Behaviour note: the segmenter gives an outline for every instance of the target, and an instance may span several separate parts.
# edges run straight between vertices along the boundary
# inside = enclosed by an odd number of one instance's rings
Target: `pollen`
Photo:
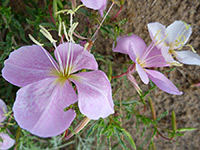
[[[168,53],[170,54],[174,54],[176,52],[172,49],[169,49]]]

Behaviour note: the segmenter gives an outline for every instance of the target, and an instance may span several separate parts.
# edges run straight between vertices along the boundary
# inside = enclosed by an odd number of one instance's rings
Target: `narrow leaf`
[[[176,116],[174,111],[172,111],[172,129],[175,134],[177,129],[176,124]]]
[[[179,132],[184,132],[197,130],[197,128],[180,128],[176,130]]]
[[[128,140],[131,145],[134,149],[137,149],[134,141],[132,138],[132,137],[129,132],[128,132],[124,129],[121,130]]]

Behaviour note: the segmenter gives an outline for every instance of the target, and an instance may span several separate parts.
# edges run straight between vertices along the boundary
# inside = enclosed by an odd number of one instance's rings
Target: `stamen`
[[[69,42],[68,51],[67,60],[65,70],[66,70],[66,74],[69,75],[70,74],[70,70],[71,64],[69,63],[71,63],[70,59],[71,51],[71,43],[73,38],[72,35],[74,33],[70,33],[72,32],[73,20],[73,11],[68,11],[68,13],[71,12],[70,15],[70,28],[68,33],[70,38]]]
[[[80,8],[84,6],[83,4],[81,5],[80,5],[75,9],[73,10],[73,14],[74,13],[80,9]]]
[[[56,43],[56,40],[53,39],[51,35],[44,27],[40,25],[40,29],[41,27],[40,31],[53,45],[55,48],[56,53],[58,58],[58,62],[60,67],[60,69],[64,76],[64,69],[60,55],[57,49],[57,47],[55,43]]]
[[[89,45],[88,41],[84,46],[84,51],[88,49],[87,48]]]
[[[70,28],[68,33],[71,41],[74,43],[76,42],[73,40],[73,33],[75,29],[78,25],[78,22],[77,22],[73,24],[72,25]]]
[[[186,22],[182,21],[184,24],[186,28],[187,31],[191,25],[187,24]]]
[[[69,9],[61,10],[55,13],[57,15],[61,13],[66,13],[67,11],[67,15],[68,14],[72,13],[73,14],[77,11],[79,11],[77,10],[84,6],[83,4],[81,5],[79,5],[76,9],[72,10]]]
[[[63,38],[61,33],[62,31],[62,24],[60,20],[59,23],[58,35],[61,39],[62,44],[63,42]]]
[[[148,61],[149,59],[148,57],[148,60],[145,60],[146,58],[154,47],[157,45],[162,44],[160,43],[164,42],[168,35],[166,35],[160,42],[159,40],[161,39],[161,35],[159,33],[161,32],[161,28],[156,34],[154,37],[155,40],[156,36],[158,36],[158,41],[157,39],[156,43],[153,43],[153,41],[145,52],[140,60],[142,63],[143,65],[143,63]]]
[[[180,35],[175,42],[176,42],[175,46],[177,46],[181,44],[181,46],[182,47],[177,50],[183,49],[181,48],[183,47],[186,40],[185,34],[184,36],[183,34],[189,29],[190,25],[187,25],[185,22],[181,21],[184,23],[185,27],[185,28],[181,34],[179,32]],[[183,40],[181,39],[184,38]],[[180,42],[179,43],[179,41],[180,41]]]
[[[46,55],[54,67],[58,73],[59,75],[60,73],[60,72],[56,65],[51,58],[44,48],[42,47],[44,44],[39,43],[38,41],[34,39],[34,37],[29,34],[30,39],[36,44],[40,46],[41,46],[42,49],[43,51]]]
[[[69,42],[68,33],[67,35],[66,28],[64,22],[62,22],[64,32],[66,40]]]
[[[196,52],[192,46],[193,45],[187,44],[186,45],[187,47],[188,45],[195,54]]]
[[[71,49],[71,58],[69,66],[69,75],[72,68],[73,55],[74,50],[74,46],[72,44]],[[71,43],[71,42],[70,41],[70,43]]]
[[[74,49],[72,48],[74,48],[72,44],[72,43],[76,43],[75,42],[73,39],[73,33],[78,24],[78,22],[74,23],[73,22],[73,15],[74,14],[70,13],[70,28],[68,34],[70,38],[69,46],[69,50],[67,59],[67,63],[66,68],[68,76],[69,75],[72,68],[73,54]],[[71,57],[71,61],[70,59]]]
[[[156,41],[155,45],[158,45],[165,41],[165,40],[168,36],[168,33],[160,42]],[[160,38],[160,37],[159,36],[159,38]],[[157,44],[157,42],[158,42],[158,43]]]
[[[176,62],[171,63],[169,62],[167,62],[171,65],[169,66],[174,66],[172,65],[177,66],[182,66],[184,65]]]
[[[62,37],[61,33],[62,27],[61,21],[59,21],[58,36],[61,37]]]
[[[181,47],[177,50],[181,50],[183,48],[184,44],[184,42],[182,41],[178,42],[174,45],[177,46],[181,45]]]
[[[63,13],[63,14],[69,11],[69,9],[64,9],[66,10],[61,10],[56,12],[55,14],[57,15],[61,13]]]
[[[159,30],[158,31],[154,37],[153,40],[157,39],[156,38],[156,36],[159,36],[158,39],[160,39],[160,36],[161,29]]]
[[[69,43],[68,50],[67,59],[66,63],[64,59],[64,61],[66,64],[65,69],[63,69],[63,73],[66,75],[69,75],[70,74],[71,66],[72,68],[73,52],[73,46],[71,44],[76,42],[73,39],[73,33],[78,24],[79,23],[74,23],[73,25],[73,16],[77,10],[78,11],[80,8],[81,7],[85,5],[79,5],[76,9],[72,10],[62,10],[57,12],[56,14],[63,13],[67,12],[67,14],[70,14],[70,28],[68,32],[68,35],[66,29],[64,22],[62,22],[64,32],[65,36],[65,37]],[[70,59],[71,57],[71,61]]]
[[[145,66],[143,65],[145,64],[152,59],[158,57],[163,56],[161,54],[159,55],[155,55],[149,58],[144,60],[141,65],[141,66]],[[151,64],[152,64],[152,63],[151,62]]]
[[[159,65],[162,65],[171,64],[167,62],[168,63],[161,62],[163,63],[159,63]],[[158,65],[158,63],[156,61],[155,63],[151,63],[151,66]],[[145,67],[146,67],[146,66],[145,65]],[[166,67],[167,67],[167,66],[166,65]]]
[[[144,53],[142,57],[140,59],[141,62],[143,62],[149,54],[151,51],[155,46],[156,45],[152,42],[149,47]]]
[[[64,76],[64,69],[62,61],[59,53],[57,47],[55,43],[53,43],[53,44],[55,48],[56,53],[58,57],[58,61],[60,68],[60,69]]]
[[[32,35],[28,34],[29,37],[36,45],[43,46],[44,44],[38,42]]]
[[[40,32],[52,43],[58,42],[57,41],[53,39],[50,33],[41,25],[39,25],[40,29],[41,27]]]

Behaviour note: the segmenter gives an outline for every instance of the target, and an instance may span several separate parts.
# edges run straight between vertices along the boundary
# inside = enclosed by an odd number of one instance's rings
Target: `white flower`
[[[194,51],[183,50],[185,51],[174,51],[176,50],[180,50],[187,42],[192,32],[192,30],[191,26],[182,21],[176,21],[174,22],[166,28],[165,26],[157,22],[151,23],[148,24],[148,28],[150,35],[152,39],[155,43],[158,48],[161,49],[161,52],[163,56],[168,63],[172,65],[182,65],[178,62],[180,62],[184,64],[196,65],[200,65],[200,56],[192,49]],[[173,56],[175,56],[178,61],[174,60]],[[187,46],[191,47],[188,43]]]

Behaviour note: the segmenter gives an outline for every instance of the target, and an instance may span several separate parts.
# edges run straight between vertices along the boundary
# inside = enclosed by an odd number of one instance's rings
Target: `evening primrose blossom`
[[[135,68],[144,84],[148,84],[149,82],[149,78],[162,90],[166,92],[171,94],[178,95],[182,94],[172,82],[161,73],[157,71],[149,69],[147,68],[156,67],[162,67],[169,66],[166,62],[161,54],[161,53],[154,44],[154,43],[151,44],[147,47],[145,43],[139,36],[133,34],[129,36],[126,35],[121,37],[117,37],[117,44],[115,48],[113,50],[114,52],[118,52],[126,54],[128,54],[131,59],[135,64]]]
[[[70,126],[76,115],[74,111],[70,106],[78,101],[78,105],[80,112],[90,119],[96,120],[100,118],[100,117],[105,118],[114,113],[114,106],[112,98],[111,85],[105,73],[98,70],[98,65],[93,55],[87,51],[80,45],[73,43],[72,33],[78,23],[71,24],[71,26],[69,32],[65,32],[66,39],[70,42],[63,43],[58,46],[55,45],[56,40],[54,40],[49,32],[44,27],[40,26],[40,32],[54,45],[55,49],[54,54],[56,61],[53,58],[42,46],[44,44],[38,43],[31,35],[30,38],[38,45],[25,46],[21,47],[17,50],[13,51],[5,62],[2,72],[2,76],[9,82],[22,88],[18,90],[13,108],[14,118],[21,128],[25,129],[34,134],[41,137],[49,137],[56,136],[62,133]],[[93,70],[95,71],[83,72],[77,72],[83,69]],[[78,93],[78,96],[72,86],[72,81],[75,85]],[[59,27],[59,32],[60,34],[61,27]],[[67,109],[67,111],[63,111]]]
[[[176,21],[174,22],[166,28],[165,26],[157,22],[147,24],[148,28],[151,38],[158,48],[161,49],[161,52],[163,56],[168,63],[172,65],[178,65],[176,66],[182,65],[178,62],[184,63],[182,64],[196,65],[200,65],[200,57],[195,51],[190,44],[186,44],[192,32],[192,27],[184,22],[182,21]],[[192,48],[192,51],[187,50],[183,51],[180,51],[184,45],[185,45]],[[179,61],[174,60],[173,56],[177,58],[176,59]]]
[[[14,117],[20,127],[27,130],[36,135],[43,137],[48,137],[55,136],[62,133],[70,126],[76,115],[73,109],[69,109],[68,111],[64,111],[65,108],[77,102],[81,113],[87,116],[88,118],[96,120],[100,118],[100,117],[105,118],[114,112],[110,83],[106,75],[101,71],[97,70],[98,66],[94,56],[87,51],[84,51],[84,48],[77,44],[73,43],[63,43],[57,47],[54,53],[56,59],[59,63],[58,64],[43,47],[36,45],[28,46],[24,46],[12,52],[7,60],[5,61],[5,65],[2,71],[2,75],[6,80],[15,85],[22,87],[17,93],[16,100],[13,107]],[[75,84],[78,92],[78,96],[71,85],[71,81]],[[95,71],[75,73],[78,71],[84,69],[94,70]],[[72,50],[69,57],[69,46]]]
[[[0,140],[0,149],[5,150],[11,148],[14,144],[15,142],[16,141],[11,138],[10,137],[6,132],[10,132],[8,131],[9,130],[0,132],[0,137],[2,140],[2,141]],[[3,100],[0,99],[0,124],[6,119],[6,115],[5,115],[7,112],[7,107]],[[1,128],[3,126],[1,125],[0,125]]]

